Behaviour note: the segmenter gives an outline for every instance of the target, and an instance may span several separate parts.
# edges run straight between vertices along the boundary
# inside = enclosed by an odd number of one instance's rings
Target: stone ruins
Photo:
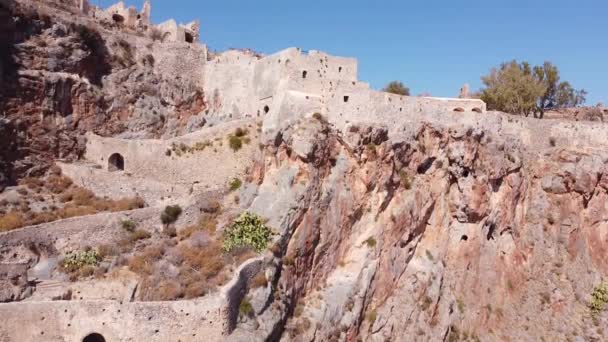
[[[454,115],[477,115],[486,111],[486,103],[476,99],[399,96],[371,89],[369,84],[359,80],[357,59],[333,56],[320,51],[289,48],[267,56],[260,56],[249,51],[232,50],[213,56],[204,44],[199,44],[199,21],[183,25],[170,20],[155,26],[150,22],[151,4],[146,0],[141,12],[120,2],[106,9],[97,8],[85,0],[71,0],[71,4],[84,15],[102,23],[109,23],[123,30],[143,33],[158,32],[164,42],[193,45],[177,47],[197,56],[195,68],[178,61],[171,65],[178,75],[186,74],[195,75],[203,89],[208,107],[205,114],[209,128],[172,139],[132,139],[104,138],[91,133],[87,137],[87,149],[83,160],[77,163],[60,163],[63,172],[76,183],[92,190],[98,195],[117,199],[134,192],[144,198],[150,207],[129,212],[107,213],[68,219],[20,229],[0,234],[0,244],[5,251],[17,250],[26,242],[32,245],[42,242],[51,243],[53,251],[27,250],[24,254],[35,255],[38,263],[29,269],[17,255],[0,263],[1,287],[5,297],[24,300],[0,305],[0,316],[6,329],[0,327],[0,341],[180,341],[223,340],[235,327],[238,308],[246,285],[261,267],[261,259],[251,259],[236,270],[233,279],[216,294],[210,294],[199,299],[170,302],[132,302],[135,287],[119,286],[118,295],[105,295],[102,291],[77,300],[62,301],[53,295],[28,297],[34,289],[26,283],[43,279],[45,270],[57,260],[51,254],[105,241],[118,232],[121,220],[128,218],[162,230],[157,220],[161,207],[170,203],[191,204],[196,195],[225,185],[229,180],[247,173],[258,143],[271,144],[282,130],[302,119],[321,115],[343,132],[353,123],[384,122],[391,136],[402,134],[397,128],[408,122],[410,113],[450,113]],[[229,159],[213,153],[210,149],[185,158],[176,159],[166,152],[176,145],[214,139],[246,122],[257,119],[263,123],[258,139]],[[197,213],[193,210],[185,213],[182,223],[193,222]],[[124,321],[133,322],[125,329]]]

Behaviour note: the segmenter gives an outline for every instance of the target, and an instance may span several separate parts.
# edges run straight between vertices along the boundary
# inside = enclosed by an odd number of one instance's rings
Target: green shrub
[[[161,214],[161,222],[166,225],[171,224],[177,221],[182,212],[182,208],[178,205],[175,205],[171,206],[167,206]]]
[[[223,250],[229,252],[238,247],[251,247],[258,253],[264,250],[270,240],[273,233],[271,231],[263,222],[260,216],[252,213],[246,212],[238,217],[234,222],[224,233]]]
[[[229,138],[229,145],[231,149],[235,152],[241,149],[243,144],[242,139],[239,137],[234,135],[230,135]]]
[[[386,92],[399,95],[408,96],[410,95],[410,89],[403,84],[402,82],[396,81],[391,81],[382,91]]]
[[[595,287],[591,295],[591,300],[589,304],[589,307],[593,315],[595,315],[600,313],[608,303],[608,283],[601,283]]]
[[[374,237],[370,237],[364,242],[366,243],[368,247],[372,248],[376,246],[377,242]]]
[[[253,312],[254,312],[252,305],[248,299],[244,298],[241,302],[239,306],[239,316],[244,317],[249,317],[253,316]]]
[[[230,191],[234,191],[238,190],[241,186],[242,185],[242,181],[240,179],[236,178],[235,178],[231,180],[229,184]]]
[[[61,263],[61,267],[69,272],[74,271],[81,268],[85,266],[96,266],[101,259],[100,253],[96,250],[91,250],[87,251],[81,251],[71,252],[67,253]]]
[[[136,225],[134,221],[130,220],[123,220],[121,223],[122,228],[127,231],[130,232],[134,232],[136,227]]]

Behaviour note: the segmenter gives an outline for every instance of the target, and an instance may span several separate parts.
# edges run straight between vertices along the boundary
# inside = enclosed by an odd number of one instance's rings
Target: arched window
[[[113,21],[117,23],[122,24],[124,21],[124,17],[121,15],[117,14],[113,14],[112,17]]]
[[[124,170],[124,159],[122,155],[118,153],[114,153],[109,157],[108,162],[108,171],[119,171]]]
[[[106,342],[105,338],[101,334],[97,333],[92,333],[83,338],[82,342]]]

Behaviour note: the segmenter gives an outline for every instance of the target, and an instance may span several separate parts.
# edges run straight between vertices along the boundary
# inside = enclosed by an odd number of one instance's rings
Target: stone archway
[[[108,171],[120,171],[124,170],[124,158],[122,155],[118,153],[114,153],[109,157],[108,162]]]
[[[105,338],[101,334],[97,333],[91,333],[83,338],[82,342],[106,342]]]

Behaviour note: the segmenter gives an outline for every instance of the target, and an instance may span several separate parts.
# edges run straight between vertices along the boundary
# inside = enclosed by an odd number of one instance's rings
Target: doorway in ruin
[[[188,32],[186,32],[185,35],[185,41],[189,43],[193,43],[194,42],[194,38],[192,34]]]
[[[124,170],[124,158],[122,155],[118,153],[114,153],[109,157],[108,162],[108,171],[120,171]]]
[[[91,333],[83,338],[82,342],[106,342],[105,338],[101,334],[97,333]]]
[[[115,22],[120,24],[124,23],[124,17],[121,15],[117,14],[113,14],[112,16],[112,20]]]

